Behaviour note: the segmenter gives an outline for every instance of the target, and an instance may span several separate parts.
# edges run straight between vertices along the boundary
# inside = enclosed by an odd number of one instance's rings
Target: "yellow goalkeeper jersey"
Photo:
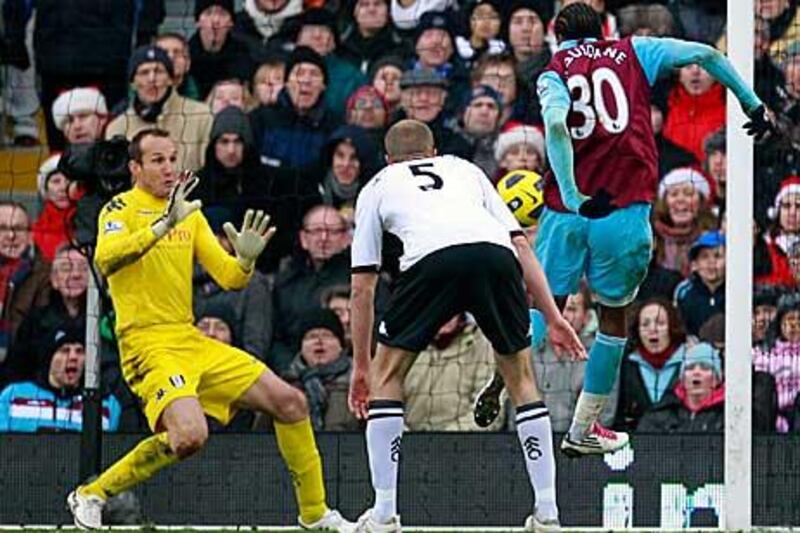
[[[248,283],[251,273],[245,272],[236,260],[222,248],[201,211],[194,212],[162,238],[157,239],[151,228],[152,223],[161,216],[166,207],[167,200],[157,198],[137,187],[114,197],[104,206],[99,217],[95,262],[108,281],[116,316],[116,334],[121,337],[128,331],[155,325],[180,324],[193,325],[192,295],[193,262],[195,258],[225,290],[244,288]]]

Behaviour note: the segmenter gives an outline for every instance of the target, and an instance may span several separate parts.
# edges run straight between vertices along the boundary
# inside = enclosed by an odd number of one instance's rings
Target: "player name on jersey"
[[[573,47],[565,51],[564,64],[568,69],[574,60],[584,57],[594,60],[604,57],[612,59],[618,65],[622,65],[629,57],[625,51],[621,50],[614,46],[607,47],[602,49],[595,46],[591,43],[585,43]]]

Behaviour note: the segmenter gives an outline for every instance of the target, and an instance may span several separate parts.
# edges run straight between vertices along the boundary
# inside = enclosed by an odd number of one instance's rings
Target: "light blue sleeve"
[[[12,386],[7,386],[0,394],[0,432],[6,432],[10,431],[10,402],[12,390]]]
[[[109,410],[109,417],[107,420],[103,420],[103,430],[106,432],[116,432],[119,426],[121,415],[121,405],[114,395],[108,395],[103,401],[103,406]]]
[[[581,204],[587,197],[578,192],[574,172],[574,153],[572,145],[572,141],[567,123],[567,118],[571,105],[570,91],[556,73],[552,71],[547,71],[540,76],[537,82],[537,92],[542,108],[542,115],[545,127],[546,152],[549,162],[557,181],[562,201],[565,207],[572,212],[577,212]]]
[[[632,39],[633,48],[650,84],[653,85],[661,77],[668,75],[673,69],[692,64],[697,64],[703,67],[711,76],[734,92],[746,114],[763,104],[750,86],[743,80],[725,55],[709,45],[672,38],[639,37],[635,35]]]

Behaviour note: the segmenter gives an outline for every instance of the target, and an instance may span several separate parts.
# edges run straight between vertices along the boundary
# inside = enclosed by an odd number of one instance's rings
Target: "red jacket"
[[[70,241],[72,221],[75,213],[75,207],[71,206],[64,210],[59,209],[51,201],[46,201],[43,209],[39,217],[32,225],[33,237],[35,243],[41,252],[44,259],[51,262],[55,255],[56,250],[62,245]]]
[[[703,143],[706,137],[724,125],[725,121],[725,88],[720,84],[715,82],[709,91],[704,94],[697,96],[690,95],[680,82],[671,89],[668,99],[668,113],[663,129],[664,138],[694,154],[698,162],[704,161]]]

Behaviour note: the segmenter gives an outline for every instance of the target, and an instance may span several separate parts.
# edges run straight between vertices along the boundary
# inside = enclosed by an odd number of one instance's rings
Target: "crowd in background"
[[[388,126],[405,117],[420,120],[432,128],[439,153],[469,158],[494,182],[511,170],[546,171],[547,161],[535,81],[557,48],[551,20],[557,9],[571,0],[243,0],[184,0],[188,23],[178,31],[166,31],[164,0],[110,1],[4,0],[2,58],[5,65],[5,97],[15,145],[26,148],[39,143],[37,113],[43,113],[49,154],[38,172],[38,207],[15,203],[13,191],[0,205],[0,432],[79,429],[89,261],[73,244],[81,187],[57,169],[66,147],[156,127],[168,130],[179,147],[179,166],[201,176],[196,195],[222,245],[231,250],[221,224],[241,219],[245,208],[265,208],[279,229],[246,290],[227,293],[198,265],[193,278],[196,324],[205,334],[250,352],[305,392],[316,430],[360,430],[345,404],[350,372],[349,255],[354,205],[360,188],[385,165],[382,138]],[[682,68],[652,89],[651,121],[660,155],[660,182],[653,214],[654,246],[650,270],[630,314],[629,345],[610,407],[601,418],[610,427],[641,432],[719,432],[723,431],[726,183],[725,90],[697,65]],[[800,431],[800,205],[800,16],[795,0],[756,0],[756,91],[778,117],[780,140],[756,148],[753,311],[754,429],[763,432]],[[468,315],[453,317],[418,358],[406,381],[406,423],[410,430],[476,430],[471,403],[494,369],[491,346]],[[583,0],[602,14],[604,37],[673,36],[704,42],[725,50],[725,2],[720,0]],[[533,365],[556,431],[565,431],[583,381],[583,362],[561,361],[546,343],[533,347]],[[120,377],[111,311],[100,317],[104,392],[103,423],[106,430],[137,431],[144,427],[139,407]],[[585,288],[569,298],[564,314],[589,348],[599,326],[590,291]],[[379,314],[397,276],[397,246],[389,240],[376,304]],[[270,423],[243,411],[227,430],[269,429]],[[509,429],[503,415],[489,430]]]

